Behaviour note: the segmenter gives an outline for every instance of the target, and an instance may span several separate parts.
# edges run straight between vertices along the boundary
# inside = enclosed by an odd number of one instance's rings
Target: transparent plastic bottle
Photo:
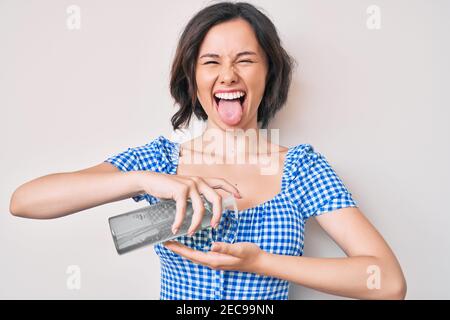
[[[147,245],[152,245],[170,240],[187,234],[187,232],[192,222],[193,209],[191,199],[187,199],[186,212],[185,218],[178,232],[174,235],[171,228],[175,220],[176,210],[176,201],[171,199],[162,199],[157,203],[119,215],[115,216],[109,218],[109,224],[116,249],[119,255]],[[205,210],[201,225],[197,231],[200,230],[211,228],[210,223],[213,215],[212,204],[201,195],[204,204]],[[222,198],[222,209],[224,210],[228,208],[233,210],[236,216],[238,213],[236,202],[233,195]]]

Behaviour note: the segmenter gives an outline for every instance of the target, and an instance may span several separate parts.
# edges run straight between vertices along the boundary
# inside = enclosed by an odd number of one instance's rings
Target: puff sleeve
[[[161,156],[163,137],[159,137],[144,145],[132,148],[129,148],[121,152],[111,156],[104,161],[110,163],[115,166],[123,172],[146,170],[150,170],[156,172],[164,172],[165,166],[161,164],[161,160],[166,158]],[[140,194],[131,198],[136,202],[146,199],[151,204],[158,202],[157,198],[148,194]]]
[[[338,175],[323,155],[315,151],[313,147],[308,144],[300,145],[292,170],[292,180],[289,187],[291,198],[304,220],[327,212],[347,207],[358,207],[352,196],[352,195]]]

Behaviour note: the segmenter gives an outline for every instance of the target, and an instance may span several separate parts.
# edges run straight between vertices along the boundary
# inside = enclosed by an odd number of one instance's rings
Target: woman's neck
[[[230,129],[224,129],[208,126],[201,136],[183,143],[183,148],[197,153],[206,154],[214,153],[216,156],[223,157],[231,155],[237,156],[252,155],[264,155],[286,151],[286,147],[281,147],[277,144],[272,143],[268,137],[267,130],[263,129],[253,128],[246,130],[240,128]],[[278,133],[277,133],[274,140],[278,143]]]

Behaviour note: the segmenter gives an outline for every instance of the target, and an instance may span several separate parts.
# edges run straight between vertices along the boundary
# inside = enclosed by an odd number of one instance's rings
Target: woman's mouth
[[[242,91],[238,91],[230,93],[214,93],[214,101],[215,107],[218,112],[220,119],[225,123],[231,126],[238,124],[241,120],[243,115],[243,111],[246,105],[246,98],[247,94]]]
[[[235,101],[239,100],[240,106],[241,104],[242,112],[245,108],[247,99],[247,95],[246,91],[241,93],[245,94],[240,97],[235,99],[226,99],[224,98],[223,100],[231,101]],[[222,99],[215,94],[213,96],[214,106],[216,109],[217,111],[218,109],[219,103]]]

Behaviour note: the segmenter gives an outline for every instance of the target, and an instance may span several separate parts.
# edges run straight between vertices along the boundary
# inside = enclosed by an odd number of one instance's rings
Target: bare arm
[[[78,171],[72,172],[51,174],[37,178],[26,183],[17,188],[12,195],[10,203],[10,211],[13,215],[26,218],[39,219],[49,219],[56,218],[71,214],[100,205],[125,199],[143,193],[145,193],[138,182],[139,171],[122,172],[110,163],[105,162],[93,167]]]
[[[123,172],[110,163],[104,162],[96,166],[75,172],[50,174],[30,181],[17,188],[10,199],[10,212],[15,216],[34,219],[50,219],[64,216],[106,203],[117,201],[141,194],[149,194],[157,198],[170,199],[175,200],[177,210],[173,230],[178,229],[185,216],[186,202],[188,197],[192,200],[194,212],[189,232],[193,233],[201,224],[204,213],[203,200],[202,202],[199,191],[212,203],[214,214],[210,225],[215,225],[220,220],[221,212],[221,197],[213,188],[218,188],[232,193],[240,199],[239,191],[229,182],[221,178],[202,178],[195,176],[182,176],[156,172],[147,170]]]
[[[357,208],[342,208],[340,213],[330,213],[315,217],[319,224],[334,240],[343,250],[348,257],[344,258],[325,258],[303,257],[280,255],[264,252],[258,268],[258,273],[283,279],[327,293],[359,299],[404,299],[406,294],[407,286],[402,270],[393,252],[383,238],[374,227]]]

